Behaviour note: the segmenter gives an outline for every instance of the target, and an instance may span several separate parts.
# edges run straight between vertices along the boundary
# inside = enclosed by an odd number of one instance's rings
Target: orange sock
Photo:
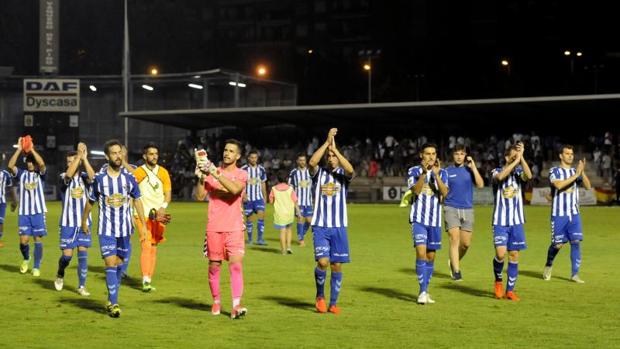
[[[157,246],[155,245],[156,246],[151,246],[151,250],[150,257],[151,257],[150,268],[148,276],[151,278],[153,277],[154,272],[156,263],[157,255]]]
[[[151,246],[149,241],[147,241],[142,243],[141,254],[140,258],[142,275],[143,277],[148,276],[151,270],[151,264],[152,260],[151,255],[152,251],[151,250]]]

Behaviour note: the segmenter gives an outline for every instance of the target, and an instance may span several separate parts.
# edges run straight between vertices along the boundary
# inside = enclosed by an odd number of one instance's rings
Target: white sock
[[[233,298],[233,308],[239,305],[240,305],[240,299],[238,298]]]

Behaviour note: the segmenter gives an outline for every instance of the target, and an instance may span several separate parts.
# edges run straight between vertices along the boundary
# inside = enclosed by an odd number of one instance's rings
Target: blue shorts
[[[5,217],[6,213],[6,203],[0,203],[0,224],[4,224]]]
[[[292,223],[284,225],[282,225],[274,224],[274,228],[276,229],[280,229],[289,228],[292,226]]]
[[[313,207],[311,206],[300,206],[301,214],[302,217],[312,217],[313,215]]]
[[[68,249],[73,249],[77,247],[91,247],[92,241],[91,234],[84,234],[80,227],[68,227],[60,226],[60,243],[59,245],[61,250]]]
[[[245,216],[249,216],[260,211],[265,211],[265,201],[262,199],[258,199],[260,200],[248,201],[244,202],[243,207],[244,205],[244,214]]]
[[[315,260],[318,260],[322,258],[329,258],[330,262],[335,263],[350,263],[348,239],[346,227],[332,228],[328,228],[313,226],[313,237],[315,256]]]
[[[441,227],[437,227],[429,226],[414,222],[412,225],[412,235],[414,246],[423,245],[427,246],[427,250],[440,250],[442,245],[441,240],[442,240]]]
[[[128,251],[130,247],[131,242],[130,235],[123,237],[118,237],[111,236],[99,235],[99,241],[102,258],[106,258],[112,256],[117,256],[125,261],[128,256]]]
[[[19,231],[19,235],[42,237],[47,235],[45,220],[45,216],[42,212],[38,214],[30,215],[19,215],[18,220]]]
[[[570,241],[582,241],[583,239],[582,225],[581,222],[580,215],[576,215],[569,218],[568,216],[563,216],[551,217],[551,236],[552,244],[561,244],[566,243]]]
[[[522,223],[517,225],[509,226],[493,225],[494,243],[495,247],[506,246],[509,251],[525,250],[527,247],[525,239],[525,234],[524,229]]]

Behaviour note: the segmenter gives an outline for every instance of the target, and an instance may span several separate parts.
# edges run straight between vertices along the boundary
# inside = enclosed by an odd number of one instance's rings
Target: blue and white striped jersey
[[[441,227],[441,196],[435,175],[431,170],[425,177],[425,182],[421,191],[417,196],[411,207],[409,219],[411,223],[418,223],[426,226],[437,227]],[[414,186],[424,171],[421,166],[417,165],[409,168],[408,173],[407,184],[410,189]],[[443,183],[449,187],[448,176],[446,169],[439,169],[439,175]]]
[[[523,181],[522,177],[523,173],[522,167],[518,165],[501,183],[495,178],[502,170],[501,166],[492,171],[493,182],[494,202],[493,225],[510,226],[524,224],[525,222],[523,207],[522,187]]]
[[[106,173],[100,173],[96,175],[89,196],[90,201],[98,201],[99,209],[98,234],[107,236],[122,237],[130,235],[133,232],[131,219],[131,198],[136,199],[140,198],[140,191],[137,183],[135,177],[127,171],[120,171],[120,175],[113,177]]]
[[[19,215],[30,215],[46,213],[47,211],[44,194],[44,182],[46,173],[40,173],[35,171],[31,172],[17,167],[16,183],[19,183]]]
[[[552,207],[552,216],[573,216],[579,214],[579,193],[578,186],[582,181],[581,177],[580,177],[568,186],[561,190],[557,190],[551,183]],[[576,168],[568,168],[554,167],[550,169],[549,181],[565,180],[576,174]]]
[[[300,169],[295,167],[290,173],[288,183],[293,187],[298,198],[298,206],[312,206],[313,202],[312,191],[312,179],[309,172],[308,168]]]
[[[12,185],[12,177],[9,172],[5,170],[1,170],[0,173],[0,204],[5,204],[6,202],[6,189],[7,187]]]
[[[62,213],[60,219],[60,227],[81,227],[81,220],[85,205],[88,199],[88,192],[90,189],[90,185],[88,182],[88,175],[84,172],[80,173],[76,173],[71,179],[65,179],[65,173],[60,174],[60,181],[62,208]],[[91,224],[91,218],[89,214],[88,224]]]
[[[311,223],[314,226],[328,228],[347,227],[347,204],[346,200],[348,189],[351,179],[345,175],[344,170],[340,167],[333,170],[319,167],[317,171],[312,178],[314,187],[314,210]]]
[[[241,169],[248,172],[248,179],[246,187],[246,192],[248,201],[254,201],[264,199],[262,189],[262,183],[267,181],[266,171],[262,165],[258,165],[254,167],[250,166],[247,164],[241,167]]]

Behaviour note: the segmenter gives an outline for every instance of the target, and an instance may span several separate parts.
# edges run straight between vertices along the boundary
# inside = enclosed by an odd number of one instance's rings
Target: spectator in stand
[[[611,183],[612,172],[612,167],[611,165],[612,159],[609,153],[605,153],[602,157],[601,162],[602,176],[607,183]]]
[[[620,166],[617,166],[614,178],[616,195],[616,202],[619,206],[620,204]]]
[[[379,170],[379,165],[376,159],[374,158],[370,161],[368,173],[368,177],[375,178],[373,177],[377,177]]]

